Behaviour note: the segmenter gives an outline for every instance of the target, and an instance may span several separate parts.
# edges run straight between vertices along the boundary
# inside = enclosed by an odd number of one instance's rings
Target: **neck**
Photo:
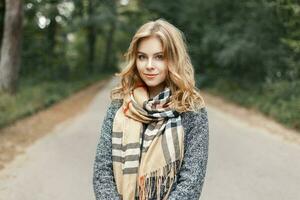
[[[163,83],[162,85],[154,87],[148,87],[149,94],[149,98],[152,98],[157,95],[164,90],[165,86]]]

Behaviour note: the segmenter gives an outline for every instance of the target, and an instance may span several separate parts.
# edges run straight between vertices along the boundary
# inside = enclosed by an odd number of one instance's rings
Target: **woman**
[[[178,199],[199,200],[205,176],[208,154],[208,142],[209,138],[207,113],[203,100],[195,86],[194,71],[185,44],[183,34],[173,25],[162,19],[146,23],[141,26],[133,37],[126,55],[127,65],[119,75],[121,79],[121,85],[114,89],[111,94],[112,100],[103,123],[95,161],[93,182],[96,199],[102,200],[121,199],[126,200],[143,199],[166,199],[173,200]]]

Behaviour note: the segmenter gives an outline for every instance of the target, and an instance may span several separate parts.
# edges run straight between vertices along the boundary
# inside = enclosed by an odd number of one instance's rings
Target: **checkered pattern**
[[[181,117],[177,111],[173,110],[169,107],[171,92],[169,88],[165,88],[162,92],[152,98],[148,98],[145,88],[140,87],[135,89],[127,99],[125,99],[124,108],[118,110],[114,122],[112,138],[112,155],[114,167],[114,173],[117,181],[118,191],[120,195],[131,193],[130,195],[144,195],[151,197],[151,192],[159,191],[163,194],[169,191],[170,187],[160,190],[161,184],[167,184],[157,181],[161,177],[165,181],[174,180],[176,172],[179,168],[183,159],[184,143],[184,133],[181,121]],[[126,185],[135,183],[138,176],[141,180],[131,192],[124,188]],[[151,190],[147,184],[151,179]],[[128,197],[130,200],[132,196]]]

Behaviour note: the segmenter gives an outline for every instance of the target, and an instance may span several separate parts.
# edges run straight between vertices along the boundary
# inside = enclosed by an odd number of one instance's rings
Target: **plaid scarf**
[[[141,200],[156,199],[167,199],[171,190],[172,185],[176,180],[176,175],[181,166],[184,152],[184,132],[181,123],[181,118],[178,112],[169,108],[171,92],[169,88],[167,88],[156,96],[150,99],[147,91],[145,87],[141,86],[134,89],[131,94],[124,98],[123,106],[118,110],[114,119],[112,138],[112,148],[113,170],[115,180],[119,194],[123,200],[132,200],[137,199]]]

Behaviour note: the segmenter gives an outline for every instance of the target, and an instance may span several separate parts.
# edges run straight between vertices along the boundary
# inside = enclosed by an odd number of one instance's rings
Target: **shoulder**
[[[122,99],[112,99],[110,103],[107,110],[107,117],[110,118],[114,118],[115,115],[118,110],[122,105],[123,101]]]
[[[196,131],[201,133],[208,132],[208,117],[207,108],[205,107],[202,108],[196,111],[189,111],[181,113],[182,126],[187,134],[193,129],[195,130],[196,129],[200,131]]]
[[[123,99],[112,99],[110,105],[111,108],[120,108],[123,102]]]
[[[182,121],[186,124],[191,124],[200,123],[198,122],[204,123],[208,121],[208,116],[206,107],[202,107],[202,108],[196,111],[189,111],[181,113],[181,115]]]

